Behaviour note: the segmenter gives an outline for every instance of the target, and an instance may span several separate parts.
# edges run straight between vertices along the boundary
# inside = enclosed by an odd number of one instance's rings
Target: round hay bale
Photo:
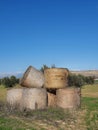
[[[28,109],[34,110],[35,109],[43,109],[47,107],[47,94],[46,89],[42,88],[24,88],[22,96],[21,105],[21,110]]]
[[[34,87],[38,87],[41,88],[44,84],[44,76],[42,72],[38,70],[31,66],[29,66],[23,76],[20,81],[20,84],[25,87],[30,87],[28,88],[32,87],[30,88]]]
[[[56,105],[56,95],[52,93],[49,93],[48,91],[48,107],[55,107]]]
[[[62,108],[76,108],[80,107],[80,101],[81,97],[80,99],[81,91],[81,89],[79,88],[68,88],[64,89],[60,89],[56,91],[56,98],[57,96],[56,101],[56,105]]]
[[[45,69],[44,74],[45,78],[45,82],[44,86],[45,88],[49,88],[54,89],[63,88],[67,86],[67,82],[68,72],[66,69],[62,68],[51,68],[49,69]]]
[[[21,88],[17,89],[11,89],[7,91],[7,102],[11,107],[12,108],[19,107],[21,103],[22,93],[23,89]]]

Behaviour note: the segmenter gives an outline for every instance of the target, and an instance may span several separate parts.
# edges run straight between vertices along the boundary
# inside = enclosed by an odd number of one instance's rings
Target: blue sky
[[[31,65],[39,69],[43,64],[50,66],[54,64],[58,67],[65,67],[71,70],[79,70],[98,69],[98,0],[42,0],[1,0],[0,3],[0,73],[7,72],[14,72],[23,71],[30,65]]]

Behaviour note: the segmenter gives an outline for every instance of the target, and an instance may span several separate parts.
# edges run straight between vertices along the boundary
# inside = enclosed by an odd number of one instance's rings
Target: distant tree
[[[17,78],[16,80],[16,84],[19,84],[19,80],[21,79]]]
[[[68,77],[68,84],[69,86],[73,86],[80,87],[86,84],[94,84],[94,77],[88,76],[88,77],[81,75],[77,75],[70,73]]]
[[[19,78],[18,80],[15,76],[11,76],[9,79],[9,77],[5,77],[0,80],[0,83],[4,85],[6,87],[13,87],[14,85],[19,83]]]
[[[94,84],[94,79],[96,78],[92,76],[88,77],[90,78],[90,84]]]
[[[10,83],[11,87],[18,83],[18,81],[16,77],[15,76],[11,76],[10,79]]]
[[[2,84],[6,87],[11,87],[11,85],[9,77],[4,77],[2,80]]]
[[[76,76],[75,86],[76,85],[78,87],[80,87],[84,85],[85,83],[84,78],[83,80],[83,76],[80,75]]]
[[[52,67],[50,68],[56,68],[55,64],[54,64],[50,66]]]
[[[86,77],[85,76],[85,80],[86,84],[94,84],[94,77],[90,76]]]
[[[2,79],[0,79],[0,86],[2,83]]]
[[[50,68],[46,65],[43,65],[40,70],[40,71],[44,73],[44,70]]]
[[[85,83],[83,79],[83,76],[79,75],[72,74],[70,73],[68,77],[68,86],[73,86],[80,87],[84,85]]]

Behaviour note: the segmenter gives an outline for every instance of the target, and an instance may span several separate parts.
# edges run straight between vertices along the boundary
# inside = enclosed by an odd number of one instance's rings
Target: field
[[[76,110],[64,110],[57,108],[49,108],[44,110],[40,110],[30,111],[21,112],[17,109],[11,111],[8,106],[5,105],[6,95],[7,89],[3,87],[5,86],[0,86],[0,130],[98,130],[98,84],[93,84],[95,85],[90,85],[84,86],[82,87],[81,104],[81,108]]]
[[[86,70],[82,71],[71,71],[72,73],[77,75],[80,74],[86,76],[94,76],[97,80],[98,78],[98,70]]]

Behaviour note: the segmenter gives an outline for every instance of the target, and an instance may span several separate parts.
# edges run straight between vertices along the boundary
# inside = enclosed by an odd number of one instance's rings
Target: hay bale
[[[23,89],[21,88],[17,89],[11,89],[7,91],[7,102],[10,106],[12,108],[19,107],[21,103],[20,100],[21,102],[22,93]]]
[[[43,86],[44,82],[44,76],[42,72],[38,70],[31,66],[29,66],[23,76],[20,80],[20,85],[24,86],[25,87],[30,87],[28,88],[36,87],[41,88]]]
[[[44,70],[45,82],[44,87],[50,89],[48,88],[54,89],[63,88],[67,86],[67,82],[68,72],[66,69],[62,68],[49,68],[51,69],[46,69]]]
[[[55,107],[56,105],[56,95],[52,93],[48,92],[48,107]]]
[[[56,105],[62,108],[76,108],[80,107],[80,99],[81,89],[79,88],[68,88],[64,89],[60,89],[56,91]]]
[[[21,105],[21,110],[28,109],[34,110],[35,109],[43,109],[47,107],[47,94],[46,89],[42,88],[24,88],[22,96]]]

